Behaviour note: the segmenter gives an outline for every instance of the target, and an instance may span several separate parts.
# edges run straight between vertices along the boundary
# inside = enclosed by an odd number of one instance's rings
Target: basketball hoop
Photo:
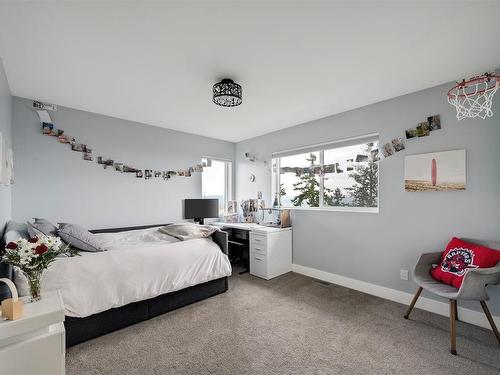
[[[487,117],[492,117],[493,113],[491,109],[493,97],[500,86],[500,77],[494,73],[486,73],[457,83],[447,94],[448,102],[456,108],[457,114],[456,116],[458,120],[469,118],[479,117],[483,119]]]

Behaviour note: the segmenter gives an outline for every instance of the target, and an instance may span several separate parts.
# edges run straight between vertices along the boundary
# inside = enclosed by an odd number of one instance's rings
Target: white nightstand
[[[42,299],[34,303],[25,303],[23,309],[23,317],[15,321],[0,320],[0,374],[4,375],[27,374],[48,374],[52,375],[65,373],[65,342],[64,315],[64,307],[59,290],[42,293]]]

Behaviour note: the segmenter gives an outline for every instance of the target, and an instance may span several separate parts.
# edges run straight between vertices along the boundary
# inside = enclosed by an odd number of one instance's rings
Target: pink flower
[[[14,250],[17,249],[17,244],[13,242],[9,242],[6,246],[6,249]]]

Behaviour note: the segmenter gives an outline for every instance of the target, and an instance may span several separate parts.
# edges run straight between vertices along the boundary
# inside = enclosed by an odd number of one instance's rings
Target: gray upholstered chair
[[[500,345],[500,334],[497,328],[485,301],[490,299],[486,291],[486,286],[499,284],[500,280],[500,261],[495,267],[489,268],[483,268],[469,269],[464,277],[460,290],[431,278],[430,271],[433,264],[439,264],[441,260],[441,252],[435,252],[422,254],[414,269],[414,279],[419,287],[404,317],[407,320],[423,289],[449,300],[450,304],[450,350],[452,354],[456,355],[456,320],[458,320],[457,305],[457,300],[470,300],[479,301],[485,314]],[[494,248],[499,248],[490,244],[483,243]],[[477,243],[480,241],[471,241]]]

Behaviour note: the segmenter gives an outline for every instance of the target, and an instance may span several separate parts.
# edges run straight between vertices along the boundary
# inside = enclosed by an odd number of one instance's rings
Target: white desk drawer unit
[[[256,231],[254,230],[250,232],[250,272],[251,274],[268,280],[291,271],[292,259],[292,232],[290,228],[282,230],[270,231]]]

